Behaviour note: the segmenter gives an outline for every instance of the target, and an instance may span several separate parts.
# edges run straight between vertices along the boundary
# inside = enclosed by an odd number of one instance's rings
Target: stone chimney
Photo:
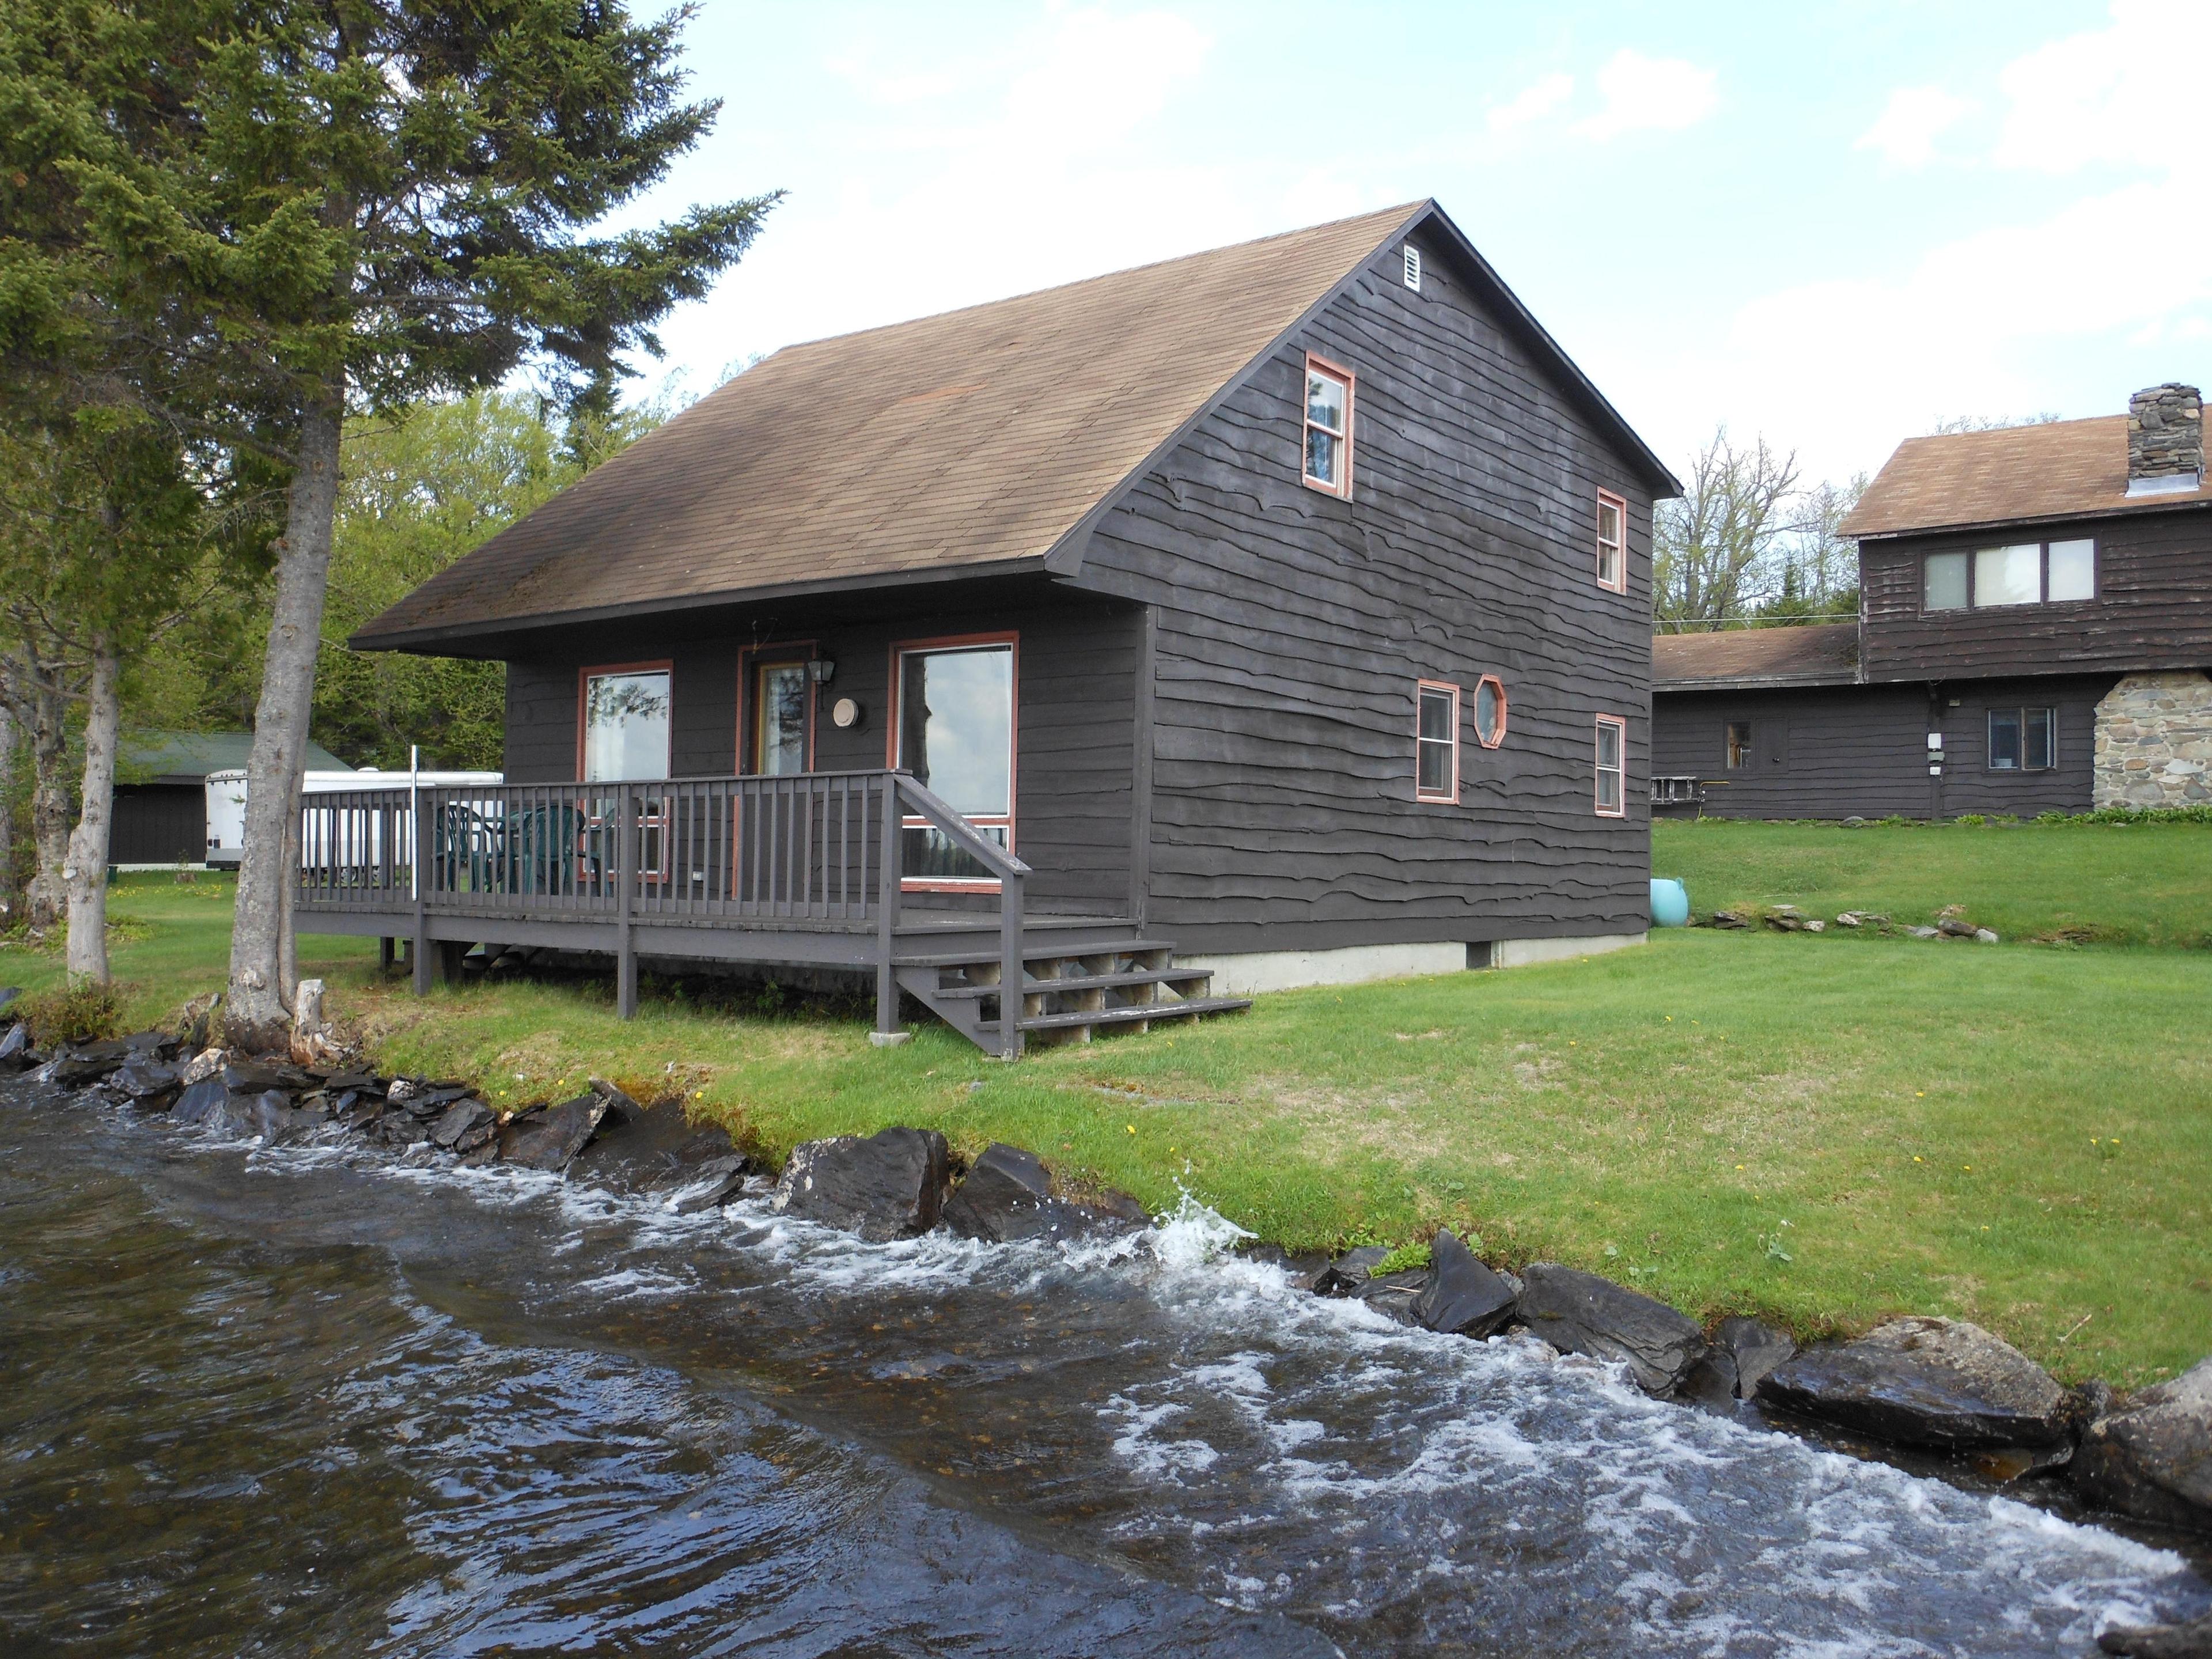
[[[2171,382],[2139,392],[2130,398],[2128,422],[2129,481],[2126,493],[2130,496],[2190,492],[2198,489],[2205,474],[2202,399],[2198,388]]]

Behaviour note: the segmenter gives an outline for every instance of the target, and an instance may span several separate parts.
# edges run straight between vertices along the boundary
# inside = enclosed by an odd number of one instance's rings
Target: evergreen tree
[[[339,492],[340,442],[349,415],[500,383],[525,365],[538,365],[552,396],[595,415],[611,411],[627,353],[659,349],[653,325],[742,254],[775,197],[702,208],[653,228],[592,237],[586,229],[655,183],[708,130],[718,105],[684,100],[676,41],[689,10],[642,23],[615,0],[12,0],[0,13],[0,209],[13,233],[0,241],[0,352],[16,363],[62,349],[99,364],[111,393],[278,461],[290,474],[252,758],[227,1019],[234,1042],[273,1047],[288,1029],[295,828]]]

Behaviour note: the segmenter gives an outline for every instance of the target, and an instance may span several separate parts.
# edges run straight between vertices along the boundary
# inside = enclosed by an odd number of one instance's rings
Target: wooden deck
[[[581,784],[387,787],[307,796],[301,805],[302,880],[295,903],[295,929],[407,940],[416,992],[428,992],[439,949],[487,943],[601,953],[612,959],[622,1017],[634,1016],[640,957],[863,970],[877,979],[877,1041],[900,1042],[899,993],[912,994],[990,1053],[1016,1058],[1030,1034],[1057,1038],[1245,1006],[1202,995],[1204,974],[1173,967],[1171,944],[1139,938],[1126,916],[1030,913],[1024,901],[1028,867],[910,776],[890,770]],[[1000,987],[1018,982],[1020,998],[1001,997]]]

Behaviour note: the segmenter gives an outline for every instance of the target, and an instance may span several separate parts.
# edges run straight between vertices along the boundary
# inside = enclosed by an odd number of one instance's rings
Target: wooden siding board
[[[2163,513],[2041,523],[2009,529],[1864,541],[1860,552],[1865,620],[1863,646],[1866,678],[1875,681],[2212,666],[2212,509],[2199,506]],[[2087,537],[2099,543],[2099,598],[2087,603],[1921,613],[1921,562],[1929,552],[1972,550],[2011,541],[2053,541]]]
[[[1493,321],[1441,286],[1404,290],[1395,247],[1209,416],[1094,530],[1081,580],[1158,605],[1149,861],[1154,925],[1187,950],[1328,949],[1339,945],[1638,932],[1647,918],[1650,492]],[[1460,805],[1413,801],[1413,685],[1421,677],[1472,686],[1486,672],[1504,678],[1513,711],[1504,748],[1481,750],[1463,714]],[[1304,490],[1298,483],[1298,375],[1309,349],[1358,374],[1352,500]],[[1593,811],[1595,714],[1627,719],[1629,816],[1601,820]],[[1630,501],[1630,593],[1607,594],[1595,582],[1595,506],[1601,486]]]
[[[2092,807],[2095,704],[2114,683],[2112,676],[2055,676],[2010,681],[1961,681],[1936,686],[1932,712],[1929,686],[1916,684],[1729,692],[1662,693],[1655,702],[1653,771],[1662,775],[1696,775],[1709,781],[1706,816],[1760,818],[1923,817],[1975,812],[2027,817],[2045,811],[2083,811]],[[2051,707],[2057,713],[2057,765],[2047,771],[1991,772],[1986,767],[1987,713],[1991,707]],[[1723,766],[1725,724],[1747,720],[1753,727],[1752,766],[1731,774]],[[1927,734],[1933,729],[1946,736],[1944,772],[1939,781],[1928,775]],[[1788,735],[1778,760],[1765,733],[1779,729]]]
[[[1012,631],[1020,635],[1017,793],[1017,850],[1033,870],[1027,892],[1032,908],[1118,914],[1129,901],[1135,674],[1141,648],[1141,612],[1134,606],[1063,590],[1020,604],[970,602],[893,620],[846,621],[831,611],[732,611],[692,635],[673,637],[668,626],[594,629],[588,642],[568,641],[559,650],[508,665],[507,770],[515,782],[566,781],[575,776],[576,671],[581,664],[657,653],[673,660],[672,747],[678,775],[726,775],[737,766],[739,660],[744,649],[809,640],[836,668],[817,702],[814,763],[818,770],[869,769],[885,765],[890,648],[899,641]],[[828,721],[828,706],[844,695],[858,699],[867,713],[859,729],[841,732]]]

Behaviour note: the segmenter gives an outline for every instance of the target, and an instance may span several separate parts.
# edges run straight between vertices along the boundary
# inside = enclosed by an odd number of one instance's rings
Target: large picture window
[[[2055,767],[2056,727],[2055,710],[2051,708],[1992,708],[1988,713],[1987,769],[1994,771],[2043,770]]]
[[[1601,714],[1595,717],[1595,806],[1599,816],[1622,817],[1626,815],[1625,765],[1626,762],[1626,721],[1619,717]]]
[[[1353,378],[1349,372],[1309,354],[1306,362],[1304,416],[1304,481],[1311,487],[1348,498],[1351,493]]]
[[[636,665],[584,672],[581,688],[580,774],[583,782],[665,779],[671,772],[671,672],[667,665]]]
[[[1458,799],[1461,692],[1456,684],[1422,681],[1417,683],[1416,799],[1422,801],[1456,804]]]
[[[1923,612],[2092,601],[2096,597],[2096,556],[2094,538],[2078,538],[2042,543],[2014,544],[1965,551],[1931,553],[1923,561]]]
[[[1014,841],[1016,647],[1010,637],[973,641],[924,641],[896,648],[892,764],[910,773],[986,836],[1011,850]],[[908,817],[904,823],[903,870],[908,879],[922,884],[987,885],[996,878],[925,819]]]

